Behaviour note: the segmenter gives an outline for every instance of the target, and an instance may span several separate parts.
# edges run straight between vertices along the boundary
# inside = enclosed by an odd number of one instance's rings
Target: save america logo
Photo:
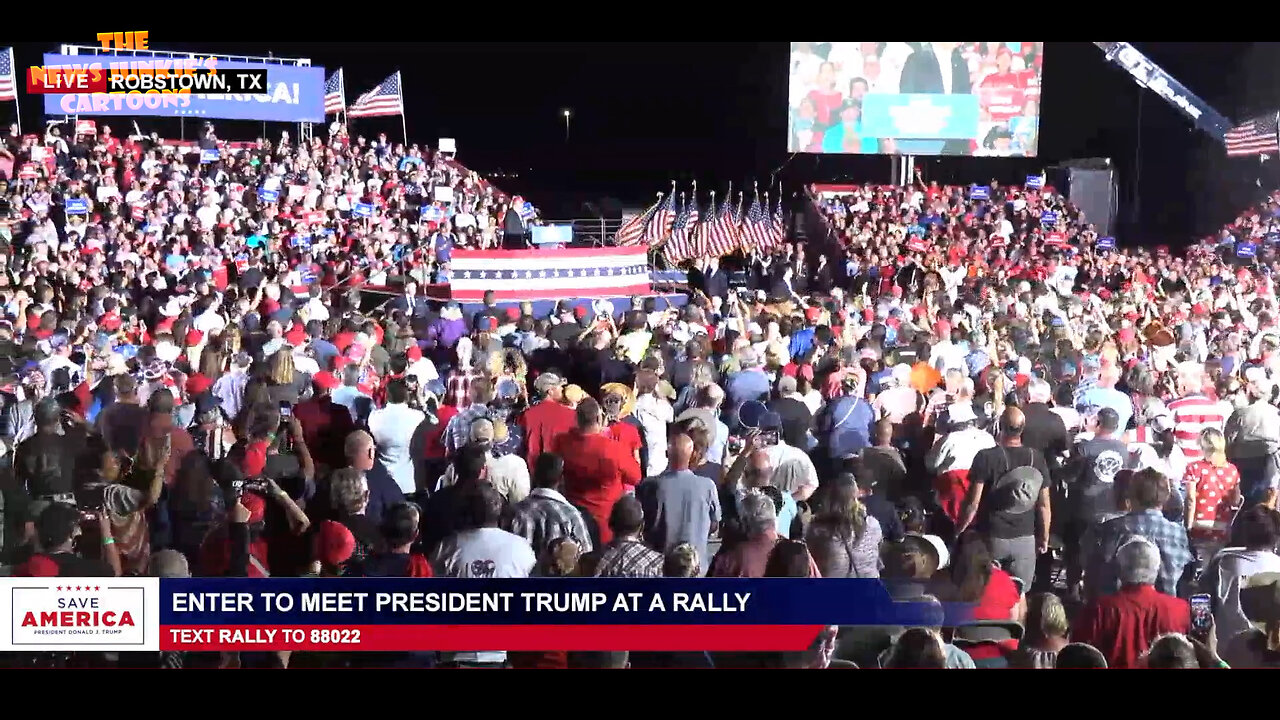
[[[12,588],[12,645],[142,645],[145,641],[144,625],[145,597],[143,587],[113,587],[96,582],[83,580],[78,583],[37,586],[16,586]]]

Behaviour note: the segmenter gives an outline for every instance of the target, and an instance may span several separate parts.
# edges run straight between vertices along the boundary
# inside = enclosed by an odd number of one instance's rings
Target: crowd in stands
[[[1272,276],[1237,244],[1267,237],[1276,201],[1238,219],[1215,241],[1177,254],[1108,245],[1056,191],[993,186],[982,202],[953,187],[859,188],[821,204],[846,256],[815,255],[792,243],[736,288],[718,262],[705,263],[687,307],[662,309],[643,297],[626,307],[561,301],[546,317],[487,298],[476,313],[423,297],[424,272],[447,276],[448,250],[465,242],[497,245],[523,233],[496,192],[427,151],[335,133],[327,141],[258,143],[202,165],[164,150],[154,138],[114,139],[105,126],[97,137],[5,140],[16,169],[36,161],[36,178],[1,181],[0,350],[3,529],[0,553],[11,574],[24,576],[687,577],[880,577],[896,599],[974,605],[978,624],[955,628],[829,627],[806,653],[281,653],[39,654],[16,663],[167,667],[1270,667],[1280,659],[1279,411],[1274,404],[1280,344]],[[403,291],[373,311],[360,310],[358,284],[397,276]],[[438,223],[419,217],[433,184],[454,187],[455,203]],[[371,220],[351,217],[358,202],[381,209]],[[73,199],[88,199],[88,215],[65,212]],[[258,187],[280,190],[278,202],[259,197]]]

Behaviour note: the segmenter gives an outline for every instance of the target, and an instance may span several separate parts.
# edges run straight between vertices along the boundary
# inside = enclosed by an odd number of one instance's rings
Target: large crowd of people
[[[628,308],[565,298],[546,316],[487,297],[477,313],[424,297],[421,285],[447,276],[452,247],[495,246],[525,232],[502,194],[428,150],[336,133],[308,144],[259,142],[200,164],[151,137],[114,138],[105,126],[95,136],[7,138],[2,152],[24,173],[0,182],[0,305],[0,444],[3,453],[1,557],[11,574],[24,576],[451,577],[880,577],[896,599],[974,605],[977,623],[956,628],[829,627],[806,653],[276,653],[44,654],[8,658],[17,664],[170,667],[1253,667],[1280,663],[1279,411],[1275,405],[1280,339],[1269,255],[1238,252],[1238,244],[1266,240],[1279,205],[1270,200],[1187,252],[1114,247],[1052,188],[991,187],[987,200],[917,178],[912,187],[861,187],[819,204],[845,256],[818,254],[795,242],[772,258],[754,258],[744,287],[716,260],[701,261],[687,305],[676,310],[639,297]],[[401,292],[370,311],[358,296],[362,282],[394,284]],[[454,188],[453,205],[424,210],[437,185]]]

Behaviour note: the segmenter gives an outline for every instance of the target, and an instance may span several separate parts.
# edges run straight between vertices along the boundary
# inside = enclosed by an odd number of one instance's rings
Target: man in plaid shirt
[[[664,556],[643,544],[641,537],[644,527],[644,515],[640,502],[632,495],[623,495],[613,506],[609,520],[609,526],[614,535],[613,539],[600,555],[595,575],[601,577],[657,578],[663,576]]]
[[[563,496],[564,474],[564,462],[560,457],[550,453],[543,453],[535,461],[533,482],[535,486],[529,496],[512,506],[504,524],[505,529],[528,540],[537,556],[542,557],[544,551],[552,541],[562,537],[573,540],[584,554],[593,550],[592,534],[581,512]]]
[[[469,442],[471,434],[471,426],[474,421],[483,418],[489,418],[490,410],[488,403],[493,399],[492,386],[487,378],[478,376],[470,382],[468,391],[469,401],[459,413],[449,420],[443,438],[446,454],[452,455]]]
[[[1176,596],[1179,582],[1187,568],[1194,560],[1185,528],[1181,524],[1167,520],[1161,512],[1170,494],[1169,480],[1156,470],[1148,469],[1135,474],[1129,484],[1128,495],[1131,511],[1094,527],[1083,541],[1088,560],[1086,581],[1089,598],[1118,592],[1120,585],[1114,560],[1116,554],[1125,541],[1135,535],[1147,538],[1159,548],[1161,556],[1161,569],[1155,588],[1168,595]]]

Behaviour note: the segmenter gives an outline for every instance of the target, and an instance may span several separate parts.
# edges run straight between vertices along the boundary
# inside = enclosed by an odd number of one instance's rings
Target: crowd
[[[524,233],[494,190],[426,151],[337,133],[306,146],[261,142],[198,165],[144,138],[116,141],[105,126],[97,137],[7,138],[4,153],[37,176],[0,182],[5,250],[0,256],[3,561],[20,576],[691,577],[881,577],[896,599],[974,605],[978,624],[956,628],[830,627],[806,653],[181,653],[13,657],[17,663],[167,667],[1240,667],[1273,665],[1280,656],[1280,516],[1275,512],[1280,419],[1272,375],[1280,362],[1275,296],[1268,268],[1236,244],[1266,238],[1278,204],[1270,202],[1184,255],[1111,247],[1054,190],[993,187],[982,202],[953,187],[860,188],[822,205],[846,257],[808,256],[802,244],[757,261],[746,287],[736,287],[716,260],[705,263],[685,308],[561,301],[548,317],[487,298],[478,312],[424,298],[419,285],[446,273],[453,246],[501,243]],[[377,279],[403,289],[375,310],[360,310],[358,285]],[[454,188],[454,203],[430,221],[422,199],[441,183]],[[357,204],[377,207],[373,218],[352,217]],[[66,212],[83,198],[88,214]]]

